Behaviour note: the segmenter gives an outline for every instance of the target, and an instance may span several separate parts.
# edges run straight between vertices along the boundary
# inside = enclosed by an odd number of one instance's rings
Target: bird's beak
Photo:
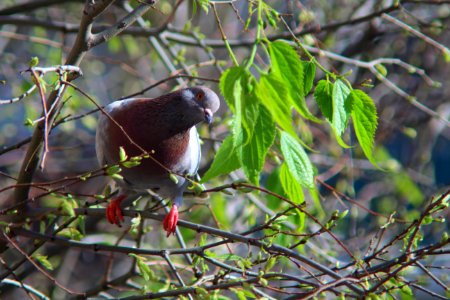
[[[211,110],[207,108],[204,109],[205,117],[205,121],[207,124],[211,124],[213,119],[213,114]]]

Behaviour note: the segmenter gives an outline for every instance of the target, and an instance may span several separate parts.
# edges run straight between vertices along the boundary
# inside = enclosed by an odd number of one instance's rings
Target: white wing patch
[[[189,174],[196,174],[198,170],[200,164],[201,158],[201,151],[199,135],[195,126],[193,126],[190,131],[190,134],[189,147],[191,150],[190,157],[192,164],[190,169],[189,170]]]
[[[119,110],[125,105],[128,103],[133,101],[137,99],[133,98],[130,98],[128,99],[127,99],[115,101],[106,106],[104,109],[107,113],[111,113],[115,111],[115,110]]]

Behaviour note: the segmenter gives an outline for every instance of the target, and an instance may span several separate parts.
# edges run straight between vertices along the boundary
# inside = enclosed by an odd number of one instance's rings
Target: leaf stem
[[[257,21],[257,25],[255,41],[249,59],[246,64],[245,69],[249,70],[253,63],[254,59],[256,55],[258,45],[260,41],[261,35],[261,28],[263,23],[262,16],[262,0],[258,0],[257,15],[258,19]]]
[[[280,18],[283,23],[287,29],[291,34],[295,42],[298,46],[308,57],[313,63],[315,63],[318,68],[322,70],[325,74],[330,76],[334,79],[336,79],[336,74],[333,73],[329,71],[319,63],[315,57],[304,47],[300,40],[296,37],[294,33],[281,15]]]
[[[214,3],[212,2],[211,1],[211,5],[213,9],[214,13],[218,26],[220,32],[222,37],[222,39],[231,58],[235,66],[239,66],[239,64],[232,50],[230,45],[224,32],[220,21],[219,16]]]

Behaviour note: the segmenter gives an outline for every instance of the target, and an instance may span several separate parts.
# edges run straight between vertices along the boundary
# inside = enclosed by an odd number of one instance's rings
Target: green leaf
[[[80,229],[81,233],[83,236],[86,235],[86,231],[85,224],[86,217],[84,216],[79,215],[77,219],[78,223],[78,228]]]
[[[300,184],[293,175],[289,169],[288,165],[285,163],[283,163],[280,169],[280,181],[284,191],[290,200],[299,205],[304,202],[304,196],[302,188]],[[302,232],[304,228],[305,217],[304,213],[297,209],[296,210],[297,216],[296,221],[298,221],[297,226],[298,224],[297,231]]]
[[[27,118],[24,123],[25,126],[34,126],[34,124],[33,120],[32,120],[29,118]]]
[[[39,59],[36,55],[35,57],[32,57],[29,62],[29,67],[31,68],[37,66],[39,63]]]
[[[230,292],[231,291],[236,295],[237,299],[242,300],[247,300],[247,297],[245,295],[243,290],[242,289],[230,288]]]
[[[198,246],[202,246],[206,245],[207,241],[207,236],[206,234],[202,234],[198,243]]]
[[[442,51],[442,54],[444,58],[444,60],[446,63],[450,63],[450,50],[446,48],[445,47]]]
[[[371,98],[367,94],[360,90],[353,90],[350,94],[349,98],[353,104],[352,116],[354,129],[358,140],[361,146],[364,153],[371,163],[377,166],[377,164],[373,156],[374,139],[377,126],[377,115],[376,108]]]
[[[179,181],[177,176],[175,174],[171,173],[170,172],[169,177],[170,179],[173,183],[178,184]]]
[[[210,258],[214,258],[218,256],[217,255],[215,252],[209,250],[205,250],[204,253],[205,256]]]
[[[119,174],[113,174],[111,175],[110,176],[110,177],[116,180],[123,180],[123,176]]]
[[[79,175],[80,180],[85,181],[91,177],[92,175],[93,174],[89,172],[81,175]]]
[[[124,161],[126,162],[122,162],[121,165],[127,168],[132,168],[137,166],[141,164],[141,162],[139,161]]]
[[[277,261],[277,257],[270,257],[267,262],[264,268],[264,272],[266,272],[266,273],[270,271],[275,265]]]
[[[245,73],[245,69],[242,67],[232,67],[222,73],[219,84],[221,92],[228,106],[229,106],[234,114],[236,109],[235,106],[234,90],[236,84]]]
[[[349,118],[351,111],[351,106],[352,108],[351,102],[347,99],[350,93],[349,87],[342,81],[338,79],[334,84],[333,88],[332,99],[333,106],[332,121],[331,123],[335,130],[336,130],[337,134],[341,136],[345,130],[348,123]]]
[[[190,186],[187,187],[188,189],[194,193],[194,195],[199,196],[203,193],[202,192],[206,190],[206,187],[204,185],[197,182],[193,181]]]
[[[314,92],[314,97],[319,107],[319,108],[326,119],[331,123],[332,119],[332,114],[333,110],[332,105],[332,98],[333,84],[330,82],[326,80],[320,80],[317,85]]]
[[[351,148],[353,146],[348,145],[338,133],[335,128],[333,128],[333,132],[335,137],[337,141],[340,146],[347,149],[347,148]]]
[[[259,114],[259,109],[260,103],[259,98],[255,96],[254,89],[254,85],[256,81],[252,75],[245,74],[247,75],[240,78],[240,82],[242,90],[241,96],[242,98],[241,105],[242,105],[241,109],[242,115],[241,122],[242,120],[242,125],[245,131],[245,137],[242,141],[247,144],[253,133],[255,130],[254,126]]]
[[[224,255],[220,255],[216,257],[216,258],[220,260],[231,261],[237,261],[242,260],[242,257],[239,256],[234,254],[222,254]]]
[[[305,78],[304,73],[303,64],[293,47],[284,41],[277,41],[269,43],[268,48],[272,66],[270,75],[278,77],[286,86],[290,95],[290,99],[288,99],[287,94],[283,94],[285,98],[284,101],[294,105],[297,111],[304,117],[317,122],[319,120],[311,114],[306,104],[304,86],[305,85],[304,78]]]
[[[75,228],[71,227],[69,228],[65,228],[58,232],[57,235],[78,241],[81,240],[82,236],[82,234]]]
[[[243,95],[245,89],[243,86],[247,87],[248,80],[248,76],[244,68],[240,67],[233,67],[224,72],[221,77],[220,81],[220,85],[221,91],[228,105],[234,114],[232,131],[233,135],[233,141],[235,146],[238,146],[243,143],[243,136],[244,134],[242,130],[243,126],[242,119],[242,102],[245,95]]]
[[[375,68],[383,77],[386,77],[388,72],[387,71],[387,70],[385,66],[381,64],[377,64],[376,63]]]
[[[314,181],[314,174],[313,167],[306,153],[300,143],[293,137],[289,133],[282,131],[280,140],[281,148],[285,161],[292,175],[301,185],[311,189],[315,188]]]
[[[122,171],[122,170],[119,165],[113,165],[109,167],[105,170],[106,174],[111,176],[112,175],[116,174]]]
[[[137,255],[133,253],[131,253],[128,255],[136,259],[136,263],[138,267],[139,271],[139,272],[143,278],[146,282],[153,280],[156,280],[156,277],[154,273],[146,263],[146,259],[144,257]]]
[[[316,66],[314,62],[310,61],[308,62],[302,61],[304,72],[304,77],[303,81],[304,89],[304,96],[308,95],[312,88],[315,77]]]
[[[233,137],[230,135],[224,140],[222,145],[216,154],[211,166],[202,178],[201,182],[205,182],[219,175],[223,174],[227,174],[235,170],[240,167],[240,164],[238,156],[233,144]]]
[[[260,285],[264,287],[268,286],[268,280],[264,278],[260,277],[259,280],[259,284],[262,284]]]
[[[443,243],[447,242],[449,240],[449,236],[447,232],[443,232],[441,236],[440,242]]]
[[[120,162],[122,162],[126,161],[128,157],[127,156],[124,148],[122,146],[120,147],[119,148],[119,154]]]
[[[413,296],[414,294],[411,289],[408,285],[405,284],[401,287],[401,291],[407,295],[409,296]]]
[[[258,103],[253,104],[253,105],[246,107],[246,114],[253,124],[252,132],[249,132],[249,140],[241,149],[240,153],[243,170],[248,179],[253,183],[257,185],[259,184],[259,175],[263,167],[268,150],[274,141],[276,130],[273,120],[270,114],[264,106]]]
[[[195,294],[197,295],[198,299],[203,300],[203,299],[207,300],[205,299],[210,299],[209,296],[209,294],[207,290],[203,288],[199,287],[198,287],[196,288],[195,289]]]
[[[302,188],[300,184],[292,174],[287,164],[283,163],[280,169],[280,181],[282,185],[283,189],[288,196],[290,200],[297,204],[302,204],[304,201],[304,196]]]
[[[242,118],[242,90],[241,79],[236,82],[235,81],[235,86],[233,90],[234,91],[235,107],[236,109],[233,120],[232,133],[234,144],[235,146],[239,146],[243,144],[244,142],[244,136]]]
[[[303,80],[303,66],[297,54],[291,45],[283,41],[276,41],[268,44],[268,48],[271,61],[271,72],[284,77],[283,79],[287,79],[286,83],[291,87],[295,89],[292,92],[300,97],[304,97]]]
[[[208,13],[209,9],[209,0],[196,0],[201,8],[207,13]]]
[[[53,266],[48,259],[48,256],[45,256],[38,253],[36,253],[32,255],[33,258],[37,260],[40,264],[48,270],[53,270],[54,268]]]
[[[262,75],[260,81],[256,86],[255,92],[258,98],[268,110],[272,115],[273,119],[278,123],[281,128],[290,133],[295,134],[292,124],[292,119],[291,106],[290,101],[287,101],[286,96],[288,92],[287,88],[283,81],[276,77],[277,76],[267,75]]]
[[[61,211],[62,213],[71,217],[75,217],[75,213],[74,208],[76,208],[78,207],[77,203],[73,199],[67,198],[63,198],[60,204]]]

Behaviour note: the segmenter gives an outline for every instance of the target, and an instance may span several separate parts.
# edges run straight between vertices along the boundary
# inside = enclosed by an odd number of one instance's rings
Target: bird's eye
[[[204,96],[204,94],[202,93],[197,93],[196,96],[197,101],[198,100],[202,100]]]

